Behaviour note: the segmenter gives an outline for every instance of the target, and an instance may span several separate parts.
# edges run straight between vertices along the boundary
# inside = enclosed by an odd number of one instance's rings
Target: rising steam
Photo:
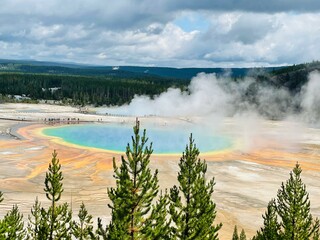
[[[111,114],[133,116],[149,116],[149,115],[193,118],[194,117],[200,117],[200,122],[199,126],[205,131],[211,130],[215,132],[225,132],[224,123],[224,119],[228,117],[232,118],[232,122],[237,123],[233,125],[233,132],[237,132],[237,137],[242,144],[239,150],[245,152],[265,146],[267,142],[275,143],[276,147],[281,145],[291,150],[296,148],[296,143],[304,141],[303,130],[303,122],[309,124],[318,125],[320,122],[320,74],[317,72],[312,72],[309,76],[309,81],[302,87],[300,92],[294,94],[290,92],[285,88],[277,87],[270,83],[260,82],[253,77],[249,77],[236,81],[226,76],[222,77],[218,77],[214,74],[200,74],[192,79],[187,91],[181,91],[180,89],[170,88],[165,92],[157,96],[152,99],[147,96],[135,96],[133,100],[129,104],[117,107],[99,108],[98,112],[102,114]],[[266,120],[286,120],[285,124],[280,124],[278,128],[266,128],[264,125]]]
[[[317,125],[319,124],[320,116],[320,75],[318,71],[317,71],[310,73],[308,82],[302,89],[301,108],[302,106],[302,117],[305,121],[310,122]]]
[[[156,115],[159,116],[185,116],[189,117],[196,116],[213,116],[230,117],[238,115],[249,114],[255,113],[257,115],[269,119],[285,119],[289,116],[296,115],[309,122],[317,123],[320,118],[320,111],[318,107],[320,104],[320,74],[317,72],[311,72],[308,83],[302,87],[301,92],[294,94],[290,93],[287,89],[273,86],[259,82],[253,78],[248,77],[236,82],[229,78],[225,77],[218,77],[214,74],[207,74],[201,73],[192,79],[187,91],[182,91],[176,88],[170,88],[165,92],[151,99],[150,97],[144,95],[140,96],[136,95],[130,104],[118,107],[100,108],[99,113],[119,114],[123,115],[138,116]]]

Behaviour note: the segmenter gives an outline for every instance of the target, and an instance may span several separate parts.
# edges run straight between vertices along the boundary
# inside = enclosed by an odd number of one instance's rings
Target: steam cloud
[[[169,88],[167,91],[152,99],[147,96],[135,96],[129,105],[124,105],[119,107],[103,109],[102,112],[107,112],[113,114],[136,115],[140,116],[147,115],[174,116],[201,116],[213,113],[223,113],[231,100],[231,96],[220,87],[214,74],[200,74],[192,80],[188,88],[189,92],[174,88]]]
[[[152,99],[147,96],[135,96],[130,104],[117,107],[99,108],[98,113],[104,113],[137,116],[155,115],[162,116],[184,116],[188,117],[197,116],[213,116],[230,117],[240,115],[254,114],[269,119],[284,119],[294,115],[308,122],[317,123],[320,118],[320,93],[320,74],[317,72],[312,72],[309,76],[309,80],[299,93],[293,94],[284,88],[280,88],[259,82],[250,76],[236,82],[229,78],[225,77],[218,77],[214,74],[206,74],[202,73],[193,78],[188,87],[188,91],[182,91],[176,88],[170,88],[165,92],[157,96]]]
[[[302,89],[302,95],[301,106],[303,110],[302,113],[302,117],[305,121],[310,122],[317,125],[319,123],[320,117],[320,75],[318,71],[317,71],[310,73],[308,82]]]
[[[187,91],[181,91],[180,89],[172,88],[152,99],[147,96],[135,96],[130,104],[117,107],[99,108],[98,112],[103,114],[107,113],[110,114],[134,116],[146,116],[151,115],[175,117],[184,117],[189,118],[196,117],[200,117],[200,124],[196,124],[202,129],[199,130],[208,132],[210,128],[214,132],[224,134],[224,119],[231,116],[234,122],[238,123],[233,125],[231,132],[235,133],[242,145],[237,149],[243,152],[248,152],[254,149],[258,149],[263,148],[270,143],[275,143],[277,147],[281,146],[287,148],[291,151],[298,151],[297,143],[304,141],[304,123],[315,125],[320,125],[320,73],[316,71],[310,73],[308,82],[302,87],[300,92],[294,93],[289,92],[286,88],[280,88],[275,86],[270,82],[260,82],[253,77],[249,77],[236,81],[233,80],[227,76],[222,77],[218,77],[214,74],[200,74],[192,79]],[[265,128],[265,119],[280,120],[285,120],[285,124],[277,125],[277,128]],[[188,129],[194,132],[196,129]]]

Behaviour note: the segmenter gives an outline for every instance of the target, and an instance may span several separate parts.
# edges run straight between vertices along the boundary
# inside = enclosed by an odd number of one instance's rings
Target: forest
[[[133,98],[135,94],[153,96],[161,93],[170,87],[181,87],[185,86],[179,80],[167,79],[155,77],[142,79],[133,77],[127,78],[107,76],[108,77],[82,76],[44,74],[4,73],[0,73],[0,94],[3,94],[2,100],[9,101],[8,95],[24,95],[34,100],[38,100],[42,99],[59,101],[63,104],[86,105],[90,104],[98,106],[103,105],[121,105],[128,102]]]
[[[95,227],[93,223],[93,216],[86,210],[85,202],[81,204],[77,219],[72,219],[72,210],[67,202],[62,203],[61,198],[63,191],[63,175],[56,150],[54,151],[45,176],[44,185],[44,193],[50,204],[48,208],[43,208],[37,197],[26,222],[16,204],[0,221],[0,239],[20,240],[25,239],[82,239],[91,239],[96,240],[117,239],[175,239],[179,240],[192,239],[206,239],[215,240],[219,239],[219,231],[224,225],[215,221],[217,212],[215,203],[213,199],[215,180],[213,176],[207,176],[207,166],[206,161],[199,158],[200,153],[191,134],[189,141],[179,161],[179,171],[177,177],[177,184],[168,190],[160,191],[158,176],[158,170],[152,171],[149,166],[151,156],[153,152],[152,143],[148,143],[146,131],[141,131],[138,119],[133,129],[132,143],[126,147],[125,155],[121,159],[120,163],[113,159],[114,178],[116,183],[115,187],[107,188],[107,193],[111,203],[107,205],[111,210],[111,221],[105,225],[99,217]],[[313,217],[310,211],[310,201],[306,187],[301,178],[302,169],[297,162],[287,180],[281,184],[276,197],[271,199],[263,216],[263,224],[252,239],[257,240],[276,239],[292,240],[319,239],[320,224],[318,219]],[[239,232],[235,225],[232,240],[247,240],[245,229]],[[1,193],[1,201],[6,197]]]
[[[123,67],[124,70],[114,70],[107,68],[91,67],[87,67],[47,66],[19,65],[19,68],[6,64],[3,70],[0,69],[0,102],[13,102],[18,100],[13,96],[24,96],[27,98],[18,101],[34,102],[50,100],[60,104],[76,105],[80,106],[89,105],[100,106],[104,105],[108,106],[121,105],[128,103],[133,99],[135,95],[145,95],[152,98],[162,93],[172,87],[187,90],[192,77],[200,71],[208,73],[214,72],[219,77],[223,77],[226,72],[231,71],[228,77],[230,81],[240,82],[247,77],[255,78],[254,86],[249,89],[256,89],[260,84],[288,90],[293,95],[301,90],[302,86],[307,82],[309,73],[316,70],[320,70],[320,62],[309,63],[275,68],[231,69],[184,69],[162,68],[132,67]],[[254,101],[256,92],[252,91],[243,96],[250,102]]]

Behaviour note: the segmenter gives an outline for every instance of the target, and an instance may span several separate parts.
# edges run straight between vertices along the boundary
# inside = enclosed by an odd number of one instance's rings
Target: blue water
[[[106,125],[100,124],[91,124],[87,125],[71,125],[44,129],[43,133],[48,136],[58,137],[66,142],[82,146],[98,148],[107,150],[124,152],[127,145],[129,142],[131,145],[131,137],[133,134],[133,130],[131,126],[126,125],[110,124]],[[192,133],[197,146],[202,153],[226,149],[231,147],[231,141],[226,137],[218,136],[211,132],[200,130],[196,128],[192,128],[155,127],[147,127],[147,136],[149,139],[148,143],[153,142],[154,153],[163,154],[182,153],[185,149],[186,145],[189,141],[190,132]]]

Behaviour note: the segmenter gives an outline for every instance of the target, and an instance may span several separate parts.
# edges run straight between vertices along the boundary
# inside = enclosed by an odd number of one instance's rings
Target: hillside
[[[243,95],[244,99],[251,103],[256,103],[259,94],[258,90],[260,85],[286,89],[293,94],[298,93],[303,85],[307,82],[309,73],[316,70],[320,70],[320,62],[315,62],[284,67],[266,68],[233,68],[229,69],[215,68],[185,68],[179,69],[175,68],[153,67],[137,67],[129,66],[113,67],[107,66],[105,67],[45,62],[24,61],[0,60],[0,100],[5,101],[21,101],[21,96],[25,96],[22,100],[51,100],[60,102],[66,104],[73,104],[82,105],[91,104],[99,106],[102,105],[120,105],[131,102],[135,95],[146,95],[152,98],[160,94],[171,87],[175,87],[186,90],[190,82],[191,78],[201,72],[210,73],[215,73],[219,76],[225,76],[227,72],[233,81],[239,82],[247,76],[251,77],[255,80]]]
[[[278,69],[271,72],[271,76],[270,81],[274,83],[278,86],[284,87],[288,89],[292,92],[296,92],[300,91],[301,87],[308,81],[308,74],[311,72],[316,71],[320,71],[320,62],[318,61],[313,61],[315,62],[308,63],[289,66]]]
[[[93,76],[100,76],[131,77],[147,77],[154,76],[164,78],[171,78],[183,80],[189,80],[193,77],[202,72],[207,73],[215,73],[218,75],[224,75],[229,72],[232,78],[239,78],[246,76],[251,71],[256,69],[254,68],[182,68],[160,67],[151,67],[129,66],[95,66],[74,64],[66,63],[44,62],[21,60],[0,60],[0,72],[10,72],[33,73],[42,73],[55,74],[70,75]],[[279,67],[263,68],[265,71],[270,72],[277,69],[281,69]]]

